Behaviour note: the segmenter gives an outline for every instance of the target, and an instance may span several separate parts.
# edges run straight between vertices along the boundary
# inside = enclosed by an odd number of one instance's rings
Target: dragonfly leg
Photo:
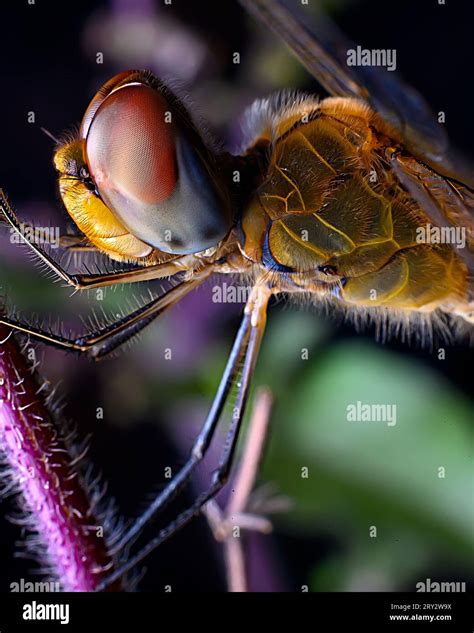
[[[248,303],[216,395],[207,418],[199,435],[194,443],[190,458],[165,489],[161,492],[150,506],[118,543],[116,549],[123,547],[139,534],[147,522],[173,498],[188,482],[192,473],[203,458],[212,440],[224,406],[232,386],[237,381],[238,389],[231,422],[225,440],[221,456],[209,487],[201,493],[192,505],[184,511],[136,554],[98,586],[97,590],[101,591],[138,564],[157,547],[190,521],[202,508],[226,483],[233,460],[253,374],[265,328],[267,306],[272,291],[257,286]],[[240,374],[239,367],[243,359],[243,366]]]
[[[78,291],[107,286],[119,283],[132,283],[171,276],[183,270],[175,261],[171,260],[156,264],[127,270],[94,274],[71,274],[48,254],[43,248],[27,236],[34,234],[25,231],[16,214],[9,202],[4,192],[0,188],[0,211],[4,216],[11,229],[19,235],[24,243],[64,282]],[[69,240],[70,245],[65,248],[78,248],[73,236],[63,236],[63,244]]]
[[[62,349],[82,353],[98,360],[102,358],[116,349],[138,333],[150,323],[201,283],[209,274],[180,282],[162,295],[147,303],[130,314],[115,321],[94,332],[75,338],[69,338],[52,333],[45,329],[35,327],[25,324],[20,321],[3,316],[0,311],[0,323],[52,346]]]

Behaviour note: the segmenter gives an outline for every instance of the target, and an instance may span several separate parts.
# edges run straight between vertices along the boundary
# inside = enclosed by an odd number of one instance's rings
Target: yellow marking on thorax
[[[335,174],[337,174],[337,172],[321,155],[314,147],[310,142],[306,136],[300,129],[297,133],[303,140],[303,142],[317,157],[327,168]]]

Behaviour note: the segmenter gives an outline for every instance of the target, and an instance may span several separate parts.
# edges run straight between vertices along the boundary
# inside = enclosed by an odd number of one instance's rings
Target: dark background
[[[38,1],[32,7],[25,1],[3,2],[0,9],[1,123],[0,183],[23,217],[63,224],[52,164],[52,142],[39,130],[42,125],[57,136],[79,122],[90,99],[104,80],[127,67],[148,67],[161,76],[176,75],[204,117],[224,139],[234,145],[239,139],[238,116],[251,101],[276,89],[296,87],[323,92],[262,27],[257,27],[232,0],[217,2],[176,0],[164,10],[161,2],[97,2],[63,3]],[[192,298],[159,335],[157,325],[128,354],[96,366],[80,359],[37,348],[44,357],[41,371],[62,383],[59,391],[65,403],[65,415],[78,423],[81,435],[92,431],[91,460],[100,468],[124,516],[138,513],[141,501],[159,484],[164,465],[181,463],[212,392],[237,323],[238,310],[235,306],[203,307],[202,298]],[[452,142],[474,159],[474,131],[472,73],[474,54],[473,3],[449,0],[445,7],[432,0],[412,2],[338,1],[325,3],[334,19],[355,42],[369,48],[397,48],[397,65],[404,78],[423,93],[435,111],[446,111],[446,125]],[[337,570],[340,581],[323,585],[314,570],[354,545],[326,524],[308,528],[306,522],[277,522],[273,537],[248,539],[253,562],[252,581],[254,590],[294,590],[308,583],[315,589],[353,589],[347,568]],[[221,555],[202,518],[159,549],[147,562],[148,571],[139,588],[158,592],[168,583],[176,590],[197,591],[225,590]],[[11,249],[3,235],[0,263],[0,284],[10,301],[28,312],[59,315],[72,324],[79,304],[86,312],[89,298],[68,299],[69,291],[51,288],[27,258]],[[454,397],[467,398],[472,380],[472,352],[464,341],[451,345],[442,364],[432,351],[390,340],[383,353],[400,355],[418,371],[431,373]],[[466,580],[460,549],[450,558],[449,548],[439,559],[429,554],[410,578],[393,573],[388,589],[411,589],[415,581],[430,576]],[[358,340],[362,349],[375,347],[371,330],[357,335],[351,326],[305,315],[304,319],[314,318],[319,354]],[[31,572],[31,562],[12,558],[20,531],[4,519],[0,524],[1,588]],[[165,376],[154,354],[168,335],[182,350],[170,376]],[[160,42],[160,32],[148,31],[150,24],[159,23],[164,11],[172,21],[168,34],[177,28],[175,41]],[[131,24],[143,35],[142,46],[136,46],[124,36]],[[290,494],[278,479],[278,458],[263,473]],[[106,406],[106,420],[98,422],[93,414],[97,406]],[[292,406],[283,407],[277,418],[292,416],[285,423],[293,425]],[[232,52],[241,51],[242,66],[232,64]],[[123,302],[127,291],[119,291],[107,300]],[[343,485],[339,488],[341,505],[351,490]],[[95,51],[104,51],[104,65],[95,64]],[[274,310],[282,320],[289,318],[287,310],[279,306]],[[35,111],[36,124],[27,124],[28,111]],[[201,59],[194,69],[187,67],[192,57]],[[374,579],[369,590],[387,587]],[[272,438],[278,447],[278,420]],[[185,418],[192,424],[174,425],[174,421]],[[272,378],[258,374],[260,383]],[[5,501],[2,516],[11,510]],[[156,349],[147,344],[158,339]]]

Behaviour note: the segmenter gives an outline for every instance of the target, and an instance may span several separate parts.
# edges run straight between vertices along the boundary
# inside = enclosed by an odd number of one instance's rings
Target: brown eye
[[[124,220],[132,221],[134,216],[144,206],[157,204],[167,199],[174,191],[177,179],[174,132],[172,123],[167,121],[169,116],[164,98],[156,91],[145,85],[132,83],[122,87],[111,93],[100,106],[95,114],[89,127],[86,142],[86,153],[90,173],[103,199],[121,216],[125,214]]]
[[[197,253],[217,245],[229,231],[233,222],[230,199],[216,157],[205,145],[189,115],[179,101],[158,79],[143,71],[126,71],[113,78],[102,87],[91,102],[84,116],[81,127],[81,135],[84,145],[83,157],[90,175],[90,186],[115,217],[135,238],[161,251],[178,254]]]

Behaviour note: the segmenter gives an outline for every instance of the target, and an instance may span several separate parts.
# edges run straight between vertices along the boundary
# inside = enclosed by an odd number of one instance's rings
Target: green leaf
[[[283,519],[294,529],[329,531],[363,552],[376,542],[392,551],[404,549],[422,554],[456,556],[461,562],[472,545],[474,516],[472,469],[470,465],[472,405],[469,401],[430,369],[412,358],[391,352],[384,348],[360,342],[347,342],[329,348],[316,364],[310,364],[291,388],[280,390],[274,416],[272,449],[266,463],[266,477],[275,480],[282,490],[295,500],[296,508]],[[368,404],[396,405],[396,424],[389,426],[387,422],[347,421],[347,406],[358,401]],[[377,539],[369,538],[370,526],[377,526]],[[308,467],[308,478],[301,478],[302,470]]]

